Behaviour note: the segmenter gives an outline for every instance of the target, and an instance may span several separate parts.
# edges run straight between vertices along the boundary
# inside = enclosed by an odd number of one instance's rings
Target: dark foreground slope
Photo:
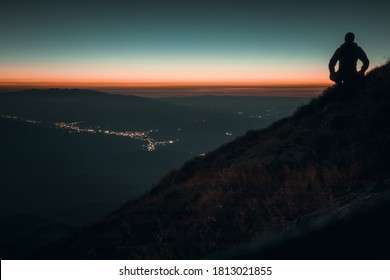
[[[201,258],[255,240],[263,245],[272,237],[296,228],[310,217],[319,220],[331,213],[342,212],[346,209],[359,209],[359,200],[370,201],[375,204],[375,199],[387,193],[390,170],[390,127],[388,123],[390,116],[390,63],[370,72],[364,84],[354,89],[330,88],[308,105],[301,107],[292,117],[281,120],[266,129],[249,132],[244,136],[202,157],[193,159],[177,170],[165,176],[153,190],[139,199],[128,203],[95,225],[51,246],[34,257],[63,259],[84,258],[88,259],[135,258],[141,259],[190,258]],[[369,253],[364,258],[378,258],[375,251]],[[338,258],[337,249],[327,258]],[[272,255],[272,259],[284,256]],[[320,254],[310,256],[319,258]]]
[[[239,248],[218,253],[210,257],[214,258],[245,259],[346,259],[383,259],[388,260],[390,256],[390,224],[389,220],[390,210],[390,181],[380,183],[375,188],[364,189],[351,193],[350,197],[343,197],[342,201],[310,215],[301,218],[298,225],[293,229],[276,237],[268,238],[267,242],[259,239]]]

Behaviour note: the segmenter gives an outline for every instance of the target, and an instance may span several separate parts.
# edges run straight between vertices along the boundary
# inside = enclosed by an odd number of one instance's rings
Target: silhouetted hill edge
[[[320,216],[333,211],[337,207],[347,206],[345,198],[350,197],[358,199],[360,192],[378,194],[377,183],[388,181],[390,172],[390,127],[388,123],[390,116],[390,62],[369,72],[364,83],[353,88],[333,87],[326,89],[323,94],[298,110],[293,116],[279,121],[265,129],[249,132],[203,157],[197,157],[165,176],[154,189],[135,201],[131,201],[95,225],[52,245],[33,257],[38,258],[71,259],[189,259],[200,258],[256,240],[266,242],[269,236],[287,232],[297,226],[302,218],[322,209],[327,209]],[[384,256],[371,251],[364,258],[375,258]],[[337,248],[326,257],[337,259],[338,253]],[[271,258],[280,258],[276,254]]]

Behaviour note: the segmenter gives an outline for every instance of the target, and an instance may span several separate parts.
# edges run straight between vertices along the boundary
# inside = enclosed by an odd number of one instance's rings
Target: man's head
[[[354,42],[355,36],[352,32],[348,32],[345,36],[345,42],[350,43]]]

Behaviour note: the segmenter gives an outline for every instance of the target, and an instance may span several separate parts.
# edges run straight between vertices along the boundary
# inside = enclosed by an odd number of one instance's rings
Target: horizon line
[[[39,88],[40,89],[66,88],[69,89],[85,89],[101,91],[113,94],[134,95],[153,97],[178,96],[211,95],[238,95],[261,96],[269,95],[272,96],[314,96],[320,94],[325,88],[330,86],[332,83],[318,82],[295,82],[291,83],[287,82],[272,82],[264,83],[256,81],[244,82],[231,81],[227,82],[175,82],[161,82],[107,83],[62,83],[52,82],[48,83],[36,82],[0,82],[0,92],[9,92]]]

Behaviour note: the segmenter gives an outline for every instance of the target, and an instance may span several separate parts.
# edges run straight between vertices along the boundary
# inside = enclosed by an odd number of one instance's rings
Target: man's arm
[[[363,74],[364,74],[367,69],[368,69],[369,65],[369,60],[366,54],[362,48],[360,48],[359,57],[358,57],[362,62],[363,64],[359,72]]]
[[[335,72],[335,68],[336,64],[339,59],[339,49],[337,49],[331,58],[329,62],[328,68],[329,68],[330,73],[334,73]]]

